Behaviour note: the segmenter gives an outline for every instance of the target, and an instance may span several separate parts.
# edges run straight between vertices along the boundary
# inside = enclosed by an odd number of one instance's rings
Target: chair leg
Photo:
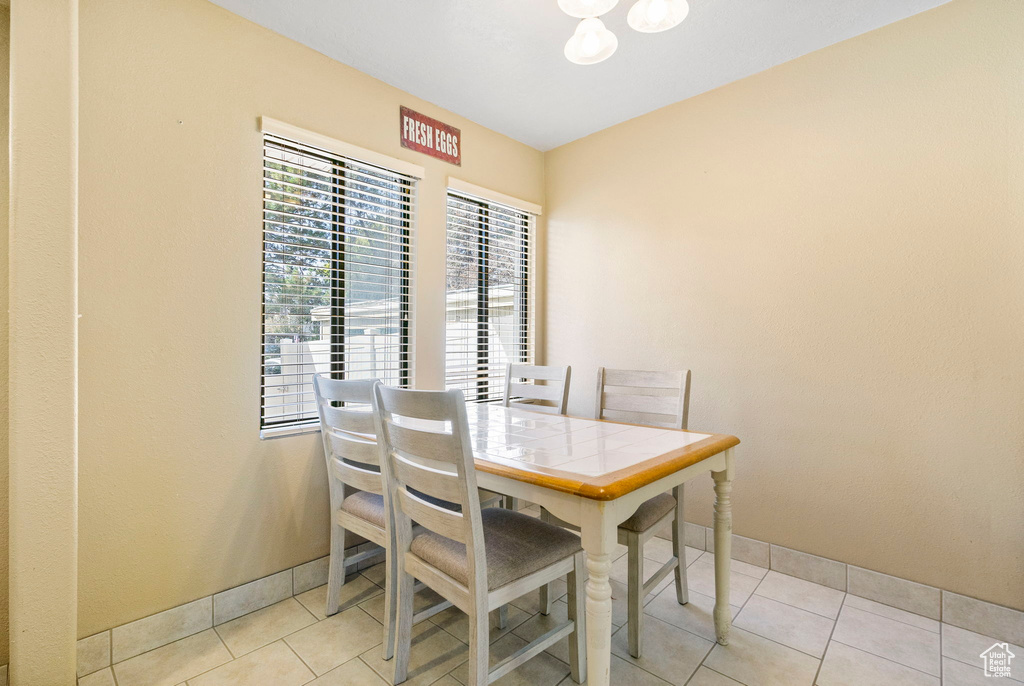
[[[508,604],[501,606],[498,610],[498,629],[505,629],[508,625]]]
[[[398,578],[396,631],[394,655],[394,674],[393,683],[397,685],[407,680],[412,638],[414,599],[414,580],[412,576],[404,572],[404,568],[400,565],[396,565]]]
[[[478,604],[469,615],[469,637],[468,686],[488,686],[489,682],[489,618],[486,606],[482,607]]]
[[[346,532],[344,528],[332,522],[331,527],[328,588],[325,613],[328,617],[335,614],[339,611],[341,589],[345,582],[346,573],[345,556],[345,546]]]
[[[549,615],[552,609],[552,584],[548,583],[541,586],[539,590],[539,599],[540,613],[545,616]]]
[[[684,486],[680,485],[674,489],[674,495],[676,499],[676,509],[675,518],[672,525],[672,537],[673,553],[678,562],[675,571],[675,583],[677,602],[681,605],[688,604],[688,590],[685,541],[684,496]]]
[[[553,600],[552,595],[552,584],[545,584],[539,588],[539,597],[540,613],[546,616],[550,614]],[[553,517],[542,507],[540,520],[550,524],[554,524]]]
[[[568,594],[568,619],[574,622],[574,629],[569,638],[569,658],[572,678],[577,683],[583,683],[587,679],[586,656],[585,608],[585,553],[581,552],[576,554],[574,561],[574,571],[567,576]]]
[[[398,581],[397,556],[388,551],[385,563],[386,567],[385,588],[384,629],[383,660],[388,661],[394,656],[398,605]],[[412,595],[416,594],[414,589]]]
[[[643,615],[643,591],[644,577],[642,548],[638,534],[630,532],[627,539],[628,554],[628,639],[630,655],[637,659],[641,657],[642,649]]]

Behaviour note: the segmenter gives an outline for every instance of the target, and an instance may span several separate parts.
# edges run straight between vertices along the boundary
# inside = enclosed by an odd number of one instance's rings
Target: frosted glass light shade
[[[685,19],[689,11],[687,0],[638,0],[629,11],[627,20],[630,27],[640,32],[649,33],[661,32],[675,27]]]
[[[617,5],[618,0],[558,0],[558,4],[560,8],[564,12],[570,16],[578,18],[586,18],[597,17],[606,13]]]
[[[618,42],[614,34],[608,30],[599,18],[587,18],[580,22],[574,34],[566,43],[564,53],[567,59],[575,64],[586,65],[595,64],[604,60],[611,56],[617,48]]]

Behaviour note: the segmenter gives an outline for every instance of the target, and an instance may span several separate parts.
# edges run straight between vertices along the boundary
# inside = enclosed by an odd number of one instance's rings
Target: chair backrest
[[[506,364],[506,371],[503,402],[504,407],[512,407],[553,414],[565,414],[567,407],[571,370],[569,366],[562,367],[510,364]],[[545,385],[520,382],[512,379],[547,381]],[[550,405],[540,403],[550,402]]]
[[[653,371],[614,370],[600,367],[597,376],[596,415],[597,419],[609,419],[666,428],[686,429],[688,425],[688,411],[691,370],[669,372]]]
[[[375,415],[382,470],[394,510],[398,554],[405,555],[411,543],[413,521],[431,531],[466,545],[470,585],[486,590],[486,565],[481,518],[481,510],[464,396],[461,390],[423,391],[388,387],[378,384],[375,388]],[[460,506],[461,511],[446,508],[424,499],[423,495]]]
[[[373,388],[378,380],[345,380],[333,379],[323,374],[317,374],[312,378],[321,427],[321,432],[331,485],[332,507],[337,508],[345,494],[341,484],[363,491],[383,495],[383,483],[380,471],[374,414],[372,410]]]

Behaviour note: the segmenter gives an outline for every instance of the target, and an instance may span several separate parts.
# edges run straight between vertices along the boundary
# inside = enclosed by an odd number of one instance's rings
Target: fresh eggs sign
[[[402,106],[400,112],[401,146],[426,154],[457,166],[461,166],[461,131],[456,128]]]

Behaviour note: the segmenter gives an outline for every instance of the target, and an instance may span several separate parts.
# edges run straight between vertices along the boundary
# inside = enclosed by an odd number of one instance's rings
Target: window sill
[[[305,434],[316,433],[320,431],[319,421],[315,421],[276,427],[264,428],[260,430],[260,439],[265,440]]]

